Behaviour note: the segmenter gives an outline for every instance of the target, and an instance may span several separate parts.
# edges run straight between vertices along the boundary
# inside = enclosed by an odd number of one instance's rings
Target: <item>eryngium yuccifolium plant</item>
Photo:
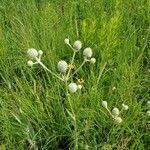
[[[119,124],[123,121],[121,117],[120,118],[120,113],[119,109],[115,107],[116,108],[111,109],[113,110],[111,112],[110,109],[108,107],[107,101],[102,101],[102,105],[108,112],[114,120],[115,123]],[[124,104],[122,104],[124,110],[127,110],[128,108],[128,106]]]
[[[60,60],[57,65],[57,67],[58,73],[55,73],[51,70],[47,68],[41,60],[42,54],[43,56],[43,51],[41,50],[37,51],[36,49],[32,48],[28,49],[27,52],[28,56],[32,59],[27,62],[28,66],[32,67],[33,65],[38,64],[39,64],[46,70],[50,73],[52,74],[52,76],[62,81],[67,82],[68,85],[69,80],[73,81],[72,80],[73,75],[77,73],[83,66],[86,62],[91,62],[89,63],[94,64],[96,61],[95,57],[91,58],[93,53],[91,48],[85,48],[83,52],[83,62],[77,69],[73,71],[72,67],[69,66],[73,66],[75,62],[76,53],[80,51],[82,47],[82,42],[78,40],[75,41],[72,47],[71,43],[70,45],[70,41],[67,37],[64,41],[66,45],[68,45],[73,51],[73,55],[71,60],[72,61],[67,63],[65,60]],[[71,82],[68,87],[70,93],[75,93],[79,88],[80,90],[82,89],[82,85],[76,85]]]
[[[65,62],[67,61],[63,60],[58,61],[57,66],[58,73],[53,71],[46,66],[44,64],[41,59],[43,52],[42,50],[37,51],[36,49],[32,48],[28,49],[27,52],[28,56],[32,59],[27,62],[28,66],[32,67],[33,65],[38,64],[40,65],[54,77],[64,82],[64,83],[66,90],[65,89],[66,98],[68,101],[70,112],[67,107],[66,109],[67,111],[70,116],[73,120],[74,130],[74,140],[77,141],[77,130],[76,123],[76,118],[73,107],[72,106],[70,93],[76,93],[79,89],[79,91],[82,90],[83,85],[79,83],[78,83],[78,79],[77,82],[77,83],[75,83],[73,78],[74,74],[78,74],[77,73],[83,66],[86,62],[93,64],[96,62],[96,59],[91,57],[93,53],[91,48],[86,48],[83,52],[83,61],[80,66],[75,69],[74,68],[76,53],[81,51],[82,46],[82,42],[78,40],[74,42],[73,46],[72,44],[71,46],[70,41],[67,37],[64,41],[66,45],[67,45],[73,50],[73,54],[70,62]],[[77,142],[76,141],[76,146],[77,144]]]

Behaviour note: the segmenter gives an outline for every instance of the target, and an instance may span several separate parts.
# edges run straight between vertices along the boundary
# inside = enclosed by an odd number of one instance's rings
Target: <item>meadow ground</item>
[[[57,150],[73,149],[86,150],[150,150],[150,117],[146,114],[149,108],[146,104],[150,98],[149,90],[150,82],[149,78],[150,76],[150,52],[149,48],[150,44],[150,0],[89,0],[85,1],[81,0],[17,0],[0,0],[0,150],[22,150],[26,149]],[[27,50],[29,48],[41,49],[43,52],[42,62],[57,73],[57,62],[62,59],[69,62],[72,55],[72,51],[64,42],[64,38],[69,38],[72,44],[76,40],[81,40],[83,44],[83,48],[75,57],[75,67],[82,63],[83,58],[82,53],[84,48],[89,47],[93,48],[93,55],[96,59],[96,63],[91,65],[87,64],[78,72],[77,78],[83,78],[85,82],[83,89],[79,92],[70,95],[70,101],[67,100],[64,83],[54,78],[40,66],[36,65],[31,68],[27,66],[28,57]],[[114,107],[121,109],[123,103],[129,106],[129,110],[121,112],[122,122],[117,125],[107,111],[102,105],[102,101],[107,101],[110,109]]]

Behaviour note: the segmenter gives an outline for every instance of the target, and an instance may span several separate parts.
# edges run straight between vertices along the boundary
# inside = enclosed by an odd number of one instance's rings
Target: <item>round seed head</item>
[[[113,107],[112,114],[114,116],[118,116],[119,114],[119,109],[115,107],[114,109]]]
[[[68,63],[67,65],[66,61],[62,60],[58,62],[57,67],[58,71],[60,71],[62,73],[66,73],[66,72],[68,68]]]
[[[70,83],[68,86],[70,93],[75,93],[76,92],[78,88],[76,83]]]
[[[73,46],[75,50],[75,51],[79,51],[82,47],[82,45],[81,41],[78,40],[74,42]]]
[[[36,49],[32,48],[28,49],[27,52],[28,56],[34,59],[38,56],[38,51]]]
[[[122,122],[122,118],[120,117],[116,117],[115,119],[115,123],[120,124]]]
[[[29,60],[27,63],[28,66],[31,67],[32,67],[34,63],[32,62],[34,61]]]
[[[96,59],[95,58],[91,58],[90,61],[93,65],[96,61]]]
[[[83,52],[84,57],[88,58],[92,57],[92,55],[93,53],[91,48],[85,48]]]
[[[124,110],[128,110],[129,109],[128,105],[122,104],[122,106]]]
[[[107,101],[102,101],[102,106],[105,108],[107,108]]]
[[[64,40],[65,44],[69,45],[69,39],[67,38]]]

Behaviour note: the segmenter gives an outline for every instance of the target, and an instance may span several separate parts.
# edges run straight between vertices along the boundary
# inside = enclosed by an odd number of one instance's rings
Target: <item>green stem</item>
[[[37,62],[46,70],[54,76],[59,79],[63,81],[65,81],[63,79],[56,74],[54,73],[49,69],[37,58],[36,57]]]
[[[66,90],[66,94],[68,101],[68,102],[70,106],[71,112],[73,115],[74,120],[73,118],[74,124],[74,134],[75,146],[75,150],[78,150],[78,144],[77,131],[77,126],[75,114],[70,100],[70,96],[68,90],[68,86],[67,79],[65,80]]]
[[[71,62],[70,66],[71,65],[72,66],[75,58],[76,52],[74,50],[73,56]],[[71,69],[71,67],[70,67],[67,74],[66,79],[68,80],[70,75]]]
[[[72,72],[72,76],[71,74],[70,78],[78,72],[83,66],[87,61],[88,60],[84,60],[82,64],[81,63],[80,67],[77,68],[73,74]]]

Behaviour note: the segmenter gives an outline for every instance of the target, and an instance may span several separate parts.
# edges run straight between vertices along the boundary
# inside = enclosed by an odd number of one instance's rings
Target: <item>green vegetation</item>
[[[72,149],[79,150],[128,150],[146,150],[150,149],[150,117],[146,115],[148,109],[146,104],[150,97],[149,89],[150,83],[150,58],[150,0],[89,0],[85,1],[81,0],[17,0],[0,0],[0,150],[27,150],[25,149],[58,150]],[[76,120],[76,129],[70,113],[71,109],[65,91],[65,85],[60,81],[54,78],[40,66],[36,65],[31,68],[26,65],[29,59],[27,55],[27,49],[31,48],[40,49],[44,52],[42,58],[43,63],[57,73],[57,62],[62,59],[69,62],[73,52],[64,43],[64,38],[69,38],[72,44],[76,40],[81,40],[83,44],[83,48],[90,47],[93,49],[93,55],[96,59],[96,63],[93,65],[86,64],[79,72],[77,78],[82,78],[86,81],[81,92],[71,93],[70,100]],[[129,110],[121,114],[123,121],[119,124],[115,124],[113,119],[102,105],[102,101],[107,101],[108,105],[111,110],[115,107],[120,109],[123,103],[129,106]],[[83,62],[82,49],[75,58],[76,62],[75,67],[80,65]]]

